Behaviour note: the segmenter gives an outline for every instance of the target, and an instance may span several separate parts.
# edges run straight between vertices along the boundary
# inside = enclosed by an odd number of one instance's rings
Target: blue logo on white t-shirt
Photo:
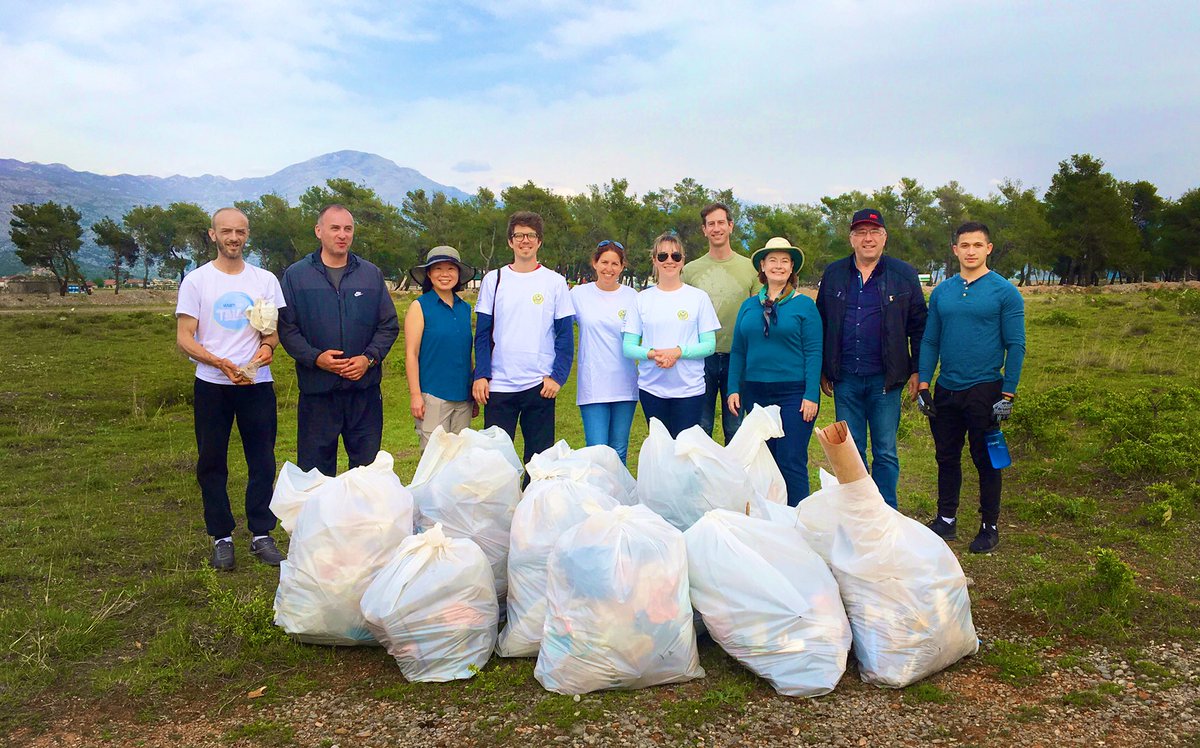
[[[252,299],[245,292],[238,291],[225,293],[217,300],[213,307],[213,320],[224,328],[235,331],[244,329],[250,323],[244,311],[254,305]]]

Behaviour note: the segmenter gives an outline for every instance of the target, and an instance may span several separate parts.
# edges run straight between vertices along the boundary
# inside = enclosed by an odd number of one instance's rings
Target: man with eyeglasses
[[[762,288],[757,273],[749,258],[735,252],[731,245],[731,238],[734,227],[729,206],[716,201],[700,211],[703,233],[709,244],[708,253],[684,265],[682,277],[684,283],[699,288],[707,293],[715,309],[721,328],[717,331],[715,352],[707,357],[704,362],[705,400],[700,424],[711,437],[715,424],[715,411],[720,403],[724,443],[729,444],[742,419],[723,406],[729,395],[728,386],[729,360],[735,319],[743,302]]]
[[[544,222],[540,214],[521,210],[511,215],[508,226],[508,243],[515,257],[512,263],[487,273],[482,282],[476,307],[474,398],[484,409],[484,427],[499,426],[515,440],[518,421],[524,442],[524,462],[553,445],[555,438],[555,398],[568,377],[574,357],[573,318],[574,310],[564,276],[538,263],[538,251],[542,245]]]
[[[821,392],[834,397],[836,418],[847,422],[863,461],[888,505],[896,509],[899,472],[897,443],[902,391],[906,386],[910,397],[916,396],[918,362],[927,314],[926,302],[914,266],[884,254],[888,234],[881,211],[866,207],[853,214],[849,239],[854,253],[827,266],[820,284],[816,303],[824,326]],[[870,438],[871,462],[866,457],[868,433]]]

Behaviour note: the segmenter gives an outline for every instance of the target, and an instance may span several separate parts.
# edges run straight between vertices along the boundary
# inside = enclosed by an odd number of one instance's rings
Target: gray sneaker
[[[234,547],[232,541],[228,540],[220,540],[214,544],[210,563],[213,568],[219,571],[231,571],[235,568]]]
[[[269,536],[265,536],[260,538],[253,540],[251,544],[251,553],[257,557],[262,562],[272,566],[279,566],[282,561],[285,557],[276,546],[274,539]]]

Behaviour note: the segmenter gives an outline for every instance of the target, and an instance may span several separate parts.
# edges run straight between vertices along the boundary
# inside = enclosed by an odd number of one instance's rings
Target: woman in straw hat
[[[703,359],[715,351],[715,332],[721,326],[708,293],[682,282],[681,273],[686,257],[681,239],[672,231],[659,236],[654,243],[651,256],[657,284],[639,293],[636,305],[628,311],[625,320],[623,349],[626,357],[638,360],[639,397],[646,419],[658,418],[673,437],[691,426],[699,425],[703,410],[705,389]]]
[[[448,432],[456,433],[467,427],[478,410],[471,396],[472,307],[457,294],[475,276],[475,269],[463,263],[457,250],[448,246],[438,246],[429,251],[425,263],[410,269],[409,275],[425,292],[410,305],[405,318],[406,375],[410,393],[410,404],[421,451],[426,447],[430,436],[439,424]]]
[[[617,452],[622,462],[626,462],[631,426],[638,399],[637,369],[635,364],[623,356],[623,325],[629,309],[636,306],[638,293],[632,288],[619,282],[626,265],[625,246],[613,240],[604,240],[598,244],[592,255],[592,266],[596,276],[595,282],[578,285],[570,292],[580,333],[577,373],[577,399],[587,445],[608,445]]]
[[[798,273],[804,262],[804,253],[782,237],[774,237],[750,257],[764,288],[743,303],[736,316],[729,366],[729,392],[727,406],[734,414],[757,405],[780,405],[785,436],[768,441],[768,446],[786,481],[789,505],[795,506],[809,494],[808,447],[819,405],[823,331],[820,316],[813,300],[796,292]]]

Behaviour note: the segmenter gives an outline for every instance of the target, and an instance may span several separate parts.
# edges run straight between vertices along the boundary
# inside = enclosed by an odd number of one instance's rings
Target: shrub
[[[1046,326],[1078,328],[1081,324],[1078,318],[1073,315],[1062,310],[1053,310],[1044,316],[1033,320],[1034,323]]]
[[[1090,581],[1098,596],[1098,602],[1109,612],[1116,614],[1124,613],[1129,607],[1133,596],[1136,591],[1135,574],[1129,565],[1125,563],[1114,550],[1103,548],[1098,548],[1093,551],[1094,559]]]
[[[1188,518],[1193,515],[1197,499],[1200,499],[1200,488],[1195,485],[1178,486],[1165,482],[1149,485],[1146,490],[1150,501],[1139,510],[1140,519],[1148,525],[1165,526],[1174,520]]]

